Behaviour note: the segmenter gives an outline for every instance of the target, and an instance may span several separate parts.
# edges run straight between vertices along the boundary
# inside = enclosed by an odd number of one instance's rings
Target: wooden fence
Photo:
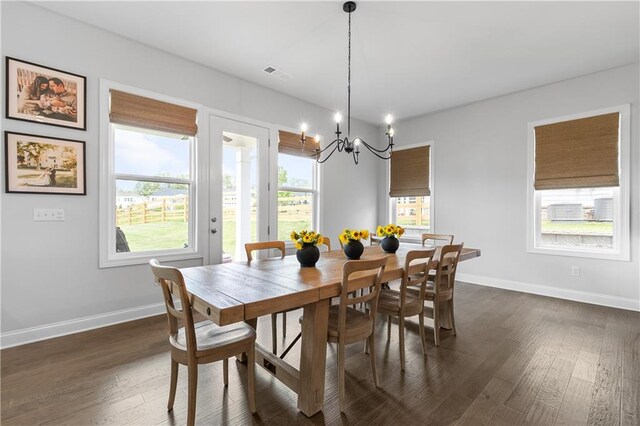
[[[124,208],[120,208],[116,209],[116,226],[138,224],[168,222],[187,222],[189,212],[188,197],[184,195],[178,195],[180,196],[168,197],[157,200],[134,204]]]

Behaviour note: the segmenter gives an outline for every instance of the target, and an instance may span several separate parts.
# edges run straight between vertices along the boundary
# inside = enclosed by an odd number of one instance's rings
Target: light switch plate
[[[34,221],[65,221],[65,213],[64,209],[46,209],[34,208]]]

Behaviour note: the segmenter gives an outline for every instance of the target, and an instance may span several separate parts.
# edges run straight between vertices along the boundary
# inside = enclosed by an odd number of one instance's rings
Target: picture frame
[[[86,178],[85,169],[86,165],[85,142],[76,140],[5,131],[5,171],[6,193],[15,193],[53,194],[76,195],[86,195]]]
[[[86,130],[86,77],[18,59],[6,56],[6,99],[5,112],[6,118],[82,130]]]

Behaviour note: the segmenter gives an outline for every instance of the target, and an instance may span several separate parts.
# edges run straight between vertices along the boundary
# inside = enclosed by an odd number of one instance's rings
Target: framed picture
[[[86,77],[43,66],[9,57],[6,57],[6,114],[7,118],[86,130]]]
[[[25,193],[86,195],[85,156],[85,142],[81,141],[47,137],[13,132],[5,132],[5,148],[6,192]]]

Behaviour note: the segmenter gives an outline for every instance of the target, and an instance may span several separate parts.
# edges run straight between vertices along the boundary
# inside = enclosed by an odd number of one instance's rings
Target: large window
[[[433,183],[431,167],[432,143],[396,149],[393,154],[390,164],[389,216],[391,222],[402,226],[405,230],[404,238],[420,238],[422,233],[433,232],[432,215],[432,189]]]
[[[529,235],[528,243],[530,252],[625,260],[629,258],[628,140],[629,106],[614,108],[532,123],[529,127],[529,172],[530,206],[528,217]]]
[[[289,237],[292,230],[315,229],[316,227],[318,190],[317,185],[317,164],[314,159],[304,156],[300,147],[299,136],[287,132],[279,131],[278,174],[277,221],[279,240],[289,241]]]
[[[195,251],[194,207],[195,185],[194,160],[195,110],[127,93],[109,90],[110,105],[105,152],[109,161],[103,172],[101,210],[101,267],[145,262],[148,258],[184,255]],[[182,123],[165,120],[159,116],[158,108],[172,115],[183,114]],[[154,110],[151,116],[145,112],[150,109]]]

